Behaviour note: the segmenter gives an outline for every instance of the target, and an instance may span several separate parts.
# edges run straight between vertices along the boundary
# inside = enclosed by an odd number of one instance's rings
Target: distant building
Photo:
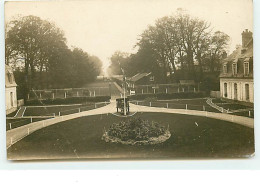
[[[222,70],[220,74],[220,91],[221,97],[234,100],[249,102],[254,103],[254,93],[253,70],[253,40],[252,33],[246,29],[242,34],[242,46],[237,46],[236,50],[224,60],[222,66]]]
[[[11,67],[7,65],[5,65],[5,88],[6,106],[6,114],[9,114],[13,112],[17,109],[17,98],[16,89],[17,85],[15,81],[15,80]]]
[[[146,85],[155,84],[155,78],[152,74],[151,72],[149,73],[138,73],[132,77],[126,79],[129,88],[135,88],[136,85]]]

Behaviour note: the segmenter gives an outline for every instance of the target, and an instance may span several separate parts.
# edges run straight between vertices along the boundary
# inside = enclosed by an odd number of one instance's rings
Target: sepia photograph
[[[249,159],[255,156],[254,113],[253,9],[252,0],[115,0],[80,0],[76,1],[64,0],[62,1],[6,1],[4,7],[5,33],[5,76],[5,80],[6,146],[7,159],[13,161],[48,160],[174,160]]]

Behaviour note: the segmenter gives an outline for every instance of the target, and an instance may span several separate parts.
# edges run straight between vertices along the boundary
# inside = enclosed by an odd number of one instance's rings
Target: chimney
[[[252,34],[253,34],[250,30],[249,32],[247,28],[245,31],[243,31],[241,35],[242,35],[242,47],[243,49],[247,47],[246,46],[252,38]]]

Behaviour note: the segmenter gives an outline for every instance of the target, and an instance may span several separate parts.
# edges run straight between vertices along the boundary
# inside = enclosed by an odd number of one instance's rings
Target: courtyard
[[[177,114],[161,113],[147,113],[139,112],[133,116],[158,122],[164,126],[168,126],[172,135],[169,140],[161,144],[144,146],[135,146],[111,143],[107,143],[101,139],[104,129],[108,129],[112,123],[128,118],[122,118],[109,114],[105,114],[90,116],[86,116],[58,123],[36,131],[9,147],[7,151],[9,159],[18,159],[22,160],[39,159],[73,159],[77,158],[84,159],[152,159],[205,158],[227,158],[250,157],[254,152],[254,130],[245,126],[225,121],[197,116],[190,116]]]

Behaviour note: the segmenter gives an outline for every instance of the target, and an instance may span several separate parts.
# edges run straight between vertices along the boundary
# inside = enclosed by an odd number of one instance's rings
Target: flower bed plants
[[[133,118],[125,121],[122,121],[118,123],[113,123],[110,127],[108,131],[104,130],[104,135],[103,133],[102,139],[106,141],[107,142],[119,143],[133,145],[142,145],[157,144],[161,143],[165,141],[171,137],[171,135],[169,131],[169,128],[165,129],[163,126],[156,122],[149,122],[148,120],[144,120],[140,118]]]

